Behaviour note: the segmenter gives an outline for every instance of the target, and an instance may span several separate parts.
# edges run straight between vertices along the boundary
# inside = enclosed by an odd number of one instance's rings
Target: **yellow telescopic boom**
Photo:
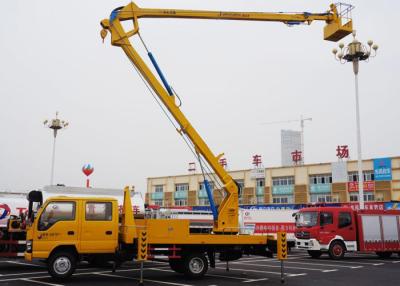
[[[324,40],[337,41],[344,37],[352,32],[352,20],[348,18],[346,23],[342,24],[342,17],[338,14],[337,7],[332,3],[329,11],[322,13],[277,13],[243,12],[205,11],[168,9],[147,9],[138,7],[133,2],[126,6],[115,9],[111,14],[110,18],[101,21],[102,30],[101,35],[104,40],[108,30],[111,34],[111,44],[122,48],[125,53],[166,107],[180,126],[179,132],[185,134],[192,142],[196,150],[208,163],[223,184],[226,195],[218,209],[218,215],[214,222],[213,233],[238,233],[238,188],[234,180],[219,163],[219,156],[215,156],[204,141],[185,116],[175,102],[175,97],[156,65],[156,68],[164,85],[160,82],[131,44],[129,38],[139,33],[138,18],[174,18],[197,19],[238,20],[280,22],[290,25],[302,23],[310,24],[314,21],[325,21],[326,25],[324,29]],[[133,21],[133,29],[126,32],[123,27],[121,21]]]

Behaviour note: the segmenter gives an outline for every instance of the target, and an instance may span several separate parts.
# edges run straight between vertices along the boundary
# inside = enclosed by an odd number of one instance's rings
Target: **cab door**
[[[336,235],[336,226],[334,223],[334,216],[332,212],[330,211],[322,211],[321,210],[319,218],[320,228],[319,234],[320,232],[320,238],[321,244],[327,245]]]
[[[352,243],[351,249],[347,249],[350,250],[356,250],[354,248],[356,244],[356,230],[355,221],[353,213],[353,211],[349,210],[342,210],[344,211],[339,211],[338,216],[338,220],[337,224],[338,226],[337,235],[342,236],[345,242],[346,242],[346,246],[349,247],[347,244]]]
[[[83,203],[83,215],[81,227],[81,253],[115,253],[118,243],[118,211],[116,201],[103,201],[85,200]]]
[[[75,245],[79,250],[79,217],[78,213],[79,207],[79,201],[71,201],[64,200],[60,201],[51,201],[46,205],[38,218],[38,222],[34,231],[33,238],[34,242],[32,252],[33,250],[33,257],[42,258],[47,258],[52,250],[59,245]]]

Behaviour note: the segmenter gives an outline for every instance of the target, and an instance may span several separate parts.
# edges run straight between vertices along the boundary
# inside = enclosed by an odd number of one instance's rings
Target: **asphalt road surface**
[[[347,254],[344,260],[338,261],[330,260],[327,254],[318,259],[311,259],[305,252],[296,250],[290,253],[289,259],[284,262],[285,276],[285,285],[320,285],[324,286],[335,285],[355,285],[360,286],[375,285],[400,285],[400,256],[394,255],[389,259],[381,259],[373,254]],[[144,286],[151,286],[231,286],[240,285],[244,286],[281,285],[280,260],[250,256],[229,263],[229,271],[226,271],[226,263],[217,263],[216,268],[209,270],[204,278],[197,280],[189,280],[171,270],[166,262],[145,262],[144,267]],[[66,281],[55,281],[49,275],[43,263],[37,262],[32,263],[21,260],[0,259],[0,285],[20,286],[31,285],[47,285],[54,286],[69,285],[84,286],[88,285],[109,286],[118,283],[118,285],[139,285],[140,264],[132,263],[127,263],[113,273],[111,268],[93,268],[86,264],[81,264],[72,278]]]

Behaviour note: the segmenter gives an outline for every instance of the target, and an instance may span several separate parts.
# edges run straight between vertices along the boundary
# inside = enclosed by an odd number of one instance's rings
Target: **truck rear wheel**
[[[322,254],[322,252],[317,250],[308,250],[308,253],[310,257],[315,258],[315,259],[320,257]]]
[[[180,259],[170,259],[169,262],[170,268],[174,271],[178,273],[184,273],[184,261]]]
[[[77,260],[75,255],[74,254],[70,252],[60,251],[61,252],[56,252],[49,257],[48,262],[48,270],[50,275],[54,278],[59,279],[63,279],[68,278],[74,273],[76,266]]]
[[[391,257],[392,253],[393,252],[376,252],[377,256],[380,258],[387,259]]]
[[[342,259],[344,257],[346,249],[343,243],[339,241],[334,241],[329,248],[329,249],[328,253],[331,259],[338,260]]]
[[[184,258],[183,262],[183,272],[186,277],[191,278],[199,278],[203,276],[204,276],[208,269],[208,261],[206,257],[203,253],[193,253],[195,254],[190,254]]]

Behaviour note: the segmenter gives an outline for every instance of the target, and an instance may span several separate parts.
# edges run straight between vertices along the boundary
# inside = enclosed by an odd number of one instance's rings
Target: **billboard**
[[[363,191],[369,192],[373,192],[375,189],[375,182],[373,181],[363,181]],[[359,182],[348,182],[348,192],[358,192],[359,190]]]
[[[302,150],[301,137],[301,133],[300,131],[288,130],[281,130],[281,162],[282,166],[291,166],[293,165],[292,154],[295,150]]]
[[[337,161],[339,162],[335,162],[331,163],[332,173],[332,182],[335,183],[340,183],[347,182],[348,180],[347,166],[347,162],[345,161]]]
[[[375,181],[385,181],[392,180],[391,158],[378,158],[380,159],[375,159],[373,160],[374,170],[374,175]]]

